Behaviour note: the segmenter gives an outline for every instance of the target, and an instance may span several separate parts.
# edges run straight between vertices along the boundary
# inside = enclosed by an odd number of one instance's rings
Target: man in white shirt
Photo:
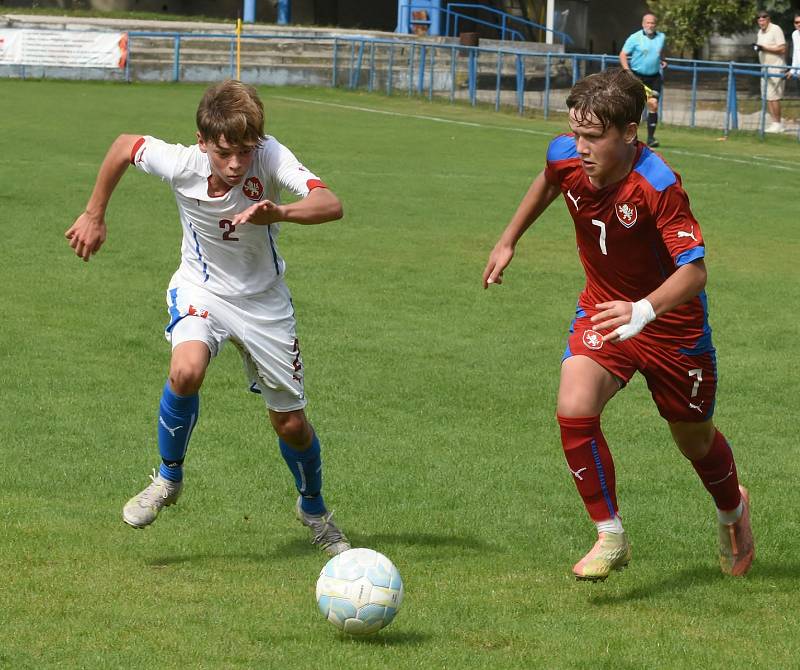
[[[299,495],[294,510],[299,521],[311,530],[312,543],[332,556],[350,548],[347,538],[334,524],[322,498],[322,466],[319,440],[304,411],[303,367],[290,294],[283,278],[286,266],[275,245],[281,221],[313,225],[339,219],[343,210],[337,197],[285,147],[264,132],[264,107],[254,87],[230,79],[207,89],[197,111],[197,144],[187,147],[143,135],[120,135],[108,150],[86,208],[65,234],[76,254],[86,262],[99,250],[106,238],[105,210],[117,184],[130,164],[168,183],[174,194],[183,231],[180,266],[171,278],[166,298],[170,318],[164,334],[173,347],[168,378],[161,395],[157,428],[161,463],[150,484],[123,507],[123,521],[138,529],[153,523],[162,508],[175,504],[182,489],[184,457],[199,413],[199,391],[210,363],[229,339],[241,353],[251,390],[262,394],[284,458],[294,478]],[[288,190],[300,199],[289,204],[281,204],[280,190]]]
[[[783,132],[783,125],[781,119],[781,101],[784,90],[784,78],[786,44],[783,32],[779,26],[772,24],[769,13],[765,11],[759,11],[757,19],[759,29],[754,47],[758,54],[761,65],[766,66],[766,77],[762,77],[762,95],[766,98],[768,111],[773,120],[764,131],[778,133]]]
[[[800,13],[795,13],[793,21],[794,28],[795,28],[791,36],[792,42],[792,55],[791,68],[787,71],[786,76],[787,79],[792,78],[800,79]]]

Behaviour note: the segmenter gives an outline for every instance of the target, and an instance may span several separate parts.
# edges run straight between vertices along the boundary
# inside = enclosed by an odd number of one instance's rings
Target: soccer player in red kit
[[[643,375],[660,414],[667,421],[675,443],[694,468],[716,505],[719,524],[719,554],[722,571],[737,576],[745,574],[753,561],[754,545],[750,524],[748,491],[740,486],[731,447],[712,421],[717,381],[716,356],[707,319],[705,249],[700,227],[693,215],[679,176],[656,154],[636,138],[646,94],[640,81],[625,70],[610,70],[584,78],[573,87],[567,100],[571,133],[557,137],[549,144],[546,167],[535,179],[491,253],[483,275],[483,286],[502,283],[503,272],[512,260],[517,241],[561,192],[575,225],[579,256],[586,275],[563,357],[557,403],[557,416],[566,460],[584,505],[598,530],[598,541],[572,569],[577,579],[597,581],[628,565],[632,552],[618,512],[613,459],[601,428],[600,416],[607,402],[639,371]]]

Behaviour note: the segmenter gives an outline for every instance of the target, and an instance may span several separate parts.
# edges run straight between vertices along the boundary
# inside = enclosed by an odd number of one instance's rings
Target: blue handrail
[[[559,36],[563,44],[568,45],[574,44],[574,40],[567,34],[563,32],[548,28],[548,27],[488,6],[472,3],[461,3],[449,2],[443,11],[446,13],[445,30],[445,36],[449,36],[449,16],[452,14],[458,17],[462,17],[467,18],[472,21],[478,21],[477,19],[460,13],[453,12],[451,8],[455,7],[467,9],[475,9],[492,13],[501,17],[501,22],[500,26],[501,34],[501,40],[505,40],[505,32],[515,33],[521,37],[519,38],[524,40],[519,31],[515,31],[506,27],[507,21],[509,20],[526,25],[535,29],[551,33],[555,36]],[[454,35],[456,34],[457,26],[457,17],[454,28]]]

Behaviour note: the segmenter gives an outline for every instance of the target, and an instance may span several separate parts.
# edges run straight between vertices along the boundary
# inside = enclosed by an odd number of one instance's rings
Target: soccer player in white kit
[[[319,441],[304,412],[303,364],[296,335],[294,310],[284,278],[285,264],[275,244],[281,221],[314,225],[342,218],[340,200],[284,146],[264,132],[264,108],[254,88],[231,79],[206,89],[197,111],[197,144],[187,147],[146,136],[123,134],[114,141],[103,162],[86,208],[65,234],[76,254],[87,262],[106,240],[105,212],[113,191],[129,164],[168,183],[174,192],[183,232],[180,266],[171,279],[166,296],[170,319],[164,334],[172,346],[170,369],[159,406],[158,441],[162,462],[146,488],[128,501],[123,510],[123,521],[139,529],[153,522],[162,508],[175,503],[182,489],[184,457],[199,411],[199,393],[208,365],[228,339],[239,349],[252,389],[262,394],[285,461],[293,475],[299,495],[295,508],[298,520],[310,529],[313,543],[332,556],[350,548],[349,541],[333,522],[322,496],[322,466]],[[292,204],[281,204],[280,190],[287,190],[301,198]]]

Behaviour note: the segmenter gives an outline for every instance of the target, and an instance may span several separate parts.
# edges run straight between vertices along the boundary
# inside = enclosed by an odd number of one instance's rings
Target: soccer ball
[[[316,587],[316,598],[320,611],[334,626],[351,635],[359,636],[372,634],[386,626],[392,621],[401,605],[404,593],[402,579],[397,569],[387,557],[376,551],[366,548],[356,548],[340,553],[329,560],[320,573]]]

